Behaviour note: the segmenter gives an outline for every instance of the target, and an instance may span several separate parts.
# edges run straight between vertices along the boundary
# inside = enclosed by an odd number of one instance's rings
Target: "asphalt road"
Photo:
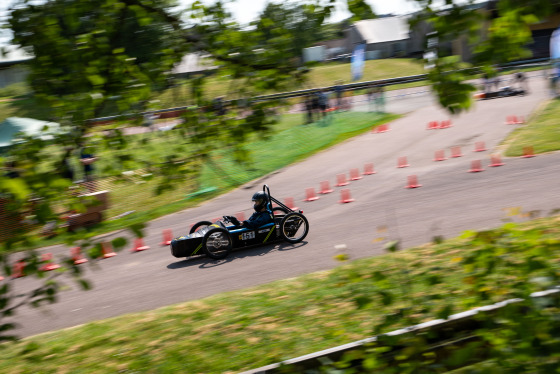
[[[547,98],[546,82],[538,75],[530,80],[531,95],[476,102],[474,109],[451,120],[453,127],[445,129],[426,130],[428,122],[446,120],[450,117],[435,104],[428,93],[390,97],[387,110],[408,114],[390,124],[389,132],[364,134],[194,208],[163,217],[148,224],[146,243],[151,249],[137,253],[121,252],[115,257],[101,261],[97,270],[87,269],[87,277],[94,286],[89,292],[70,287],[62,292],[58,303],[41,309],[23,308],[14,320],[22,324],[16,331],[22,337],[128,313],[148,310],[168,305],[339,266],[332,256],[344,252],[354,259],[382,254],[383,243],[390,239],[401,239],[403,249],[428,242],[435,236],[453,237],[468,229],[477,230],[499,226],[507,216],[507,209],[517,207],[543,215],[560,206],[559,180],[560,152],[530,158],[503,158],[504,166],[488,168],[490,154],[500,152],[499,144],[516,126],[504,124],[507,115],[529,117]],[[163,229],[171,229],[175,236],[185,233],[192,223],[242,211],[249,216],[251,206],[250,197],[266,183],[274,196],[281,200],[291,196],[309,219],[311,230],[304,242],[294,245],[282,243],[235,252],[226,259],[218,261],[203,258],[188,260],[173,258],[168,247],[160,247]],[[340,187],[312,202],[303,202],[306,188],[313,187],[318,192],[321,181],[327,181],[334,187],[337,175],[358,167],[362,172],[366,163],[373,163],[377,173],[352,182],[347,187],[354,202],[342,205]],[[451,148],[459,145],[464,156],[437,162],[433,160],[436,150],[443,150],[448,158]],[[21,278],[13,281],[17,291],[24,291],[36,284],[34,279]],[[481,160],[484,172],[468,173],[472,160]],[[405,189],[409,175],[415,175],[422,188]],[[42,249],[55,255],[68,254],[68,248],[58,246]],[[397,159],[407,156],[409,167],[397,169]],[[474,152],[476,142],[483,141],[488,151]],[[358,105],[354,110],[366,110],[365,106]],[[419,92],[411,89],[404,93]]]

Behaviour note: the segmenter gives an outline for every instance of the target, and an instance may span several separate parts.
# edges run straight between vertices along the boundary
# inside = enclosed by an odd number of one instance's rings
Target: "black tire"
[[[232,241],[228,231],[225,229],[220,227],[216,227],[210,229],[205,235],[203,241],[203,247],[205,252],[207,256],[213,259],[223,259],[231,252],[232,248]]]
[[[297,243],[303,240],[307,236],[309,229],[309,224],[306,218],[303,214],[296,212],[291,212],[286,215],[282,220],[280,224],[280,235],[282,239],[290,243]]]
[[[285,209],[285,208],[277,206],[277,207],[272,208],[273,215],[276,215],[277,213],[284,214],[288,214],[288,210]]]
[[[201,221],[193,225],[189,232],[189,234],[191,234],[195,232],[200,228],[204,226],[208,226],[212,224],[212,222],[208,221]]]

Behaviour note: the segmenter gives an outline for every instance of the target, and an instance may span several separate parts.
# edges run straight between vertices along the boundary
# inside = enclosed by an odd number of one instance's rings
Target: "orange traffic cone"
[[[444,156],[445,152],[444,150],[439,150],[435,152],[434,162],[435,161],[441,161],[446,160],[445,155]]]
[[[322,181],[320,184],[320,189],[319,193],[322,194],[327,194],[333,192],[333,190],[331,189],[328,181]]]
[[[292,210],[296,211],[300,209],[299,208],[295,206],[294,201],[295,200],[291,197],[287,197],[284,202],[286,206]]]
[[[306,189],[306,199],[305,197],[304,201],[314,201],[320,199],[318,198],[320,197],[316,196],[315,191],[313,187],[311,187]]]
[[[374,131],[376,133],[383,133],[389,131],[389,127],[388,124],[384,124],[377,126]]]
[[[160,246],[166,246],[170,245],[173,238],[172,231],[171,229],[164,229],[162,233],[163,238],[161,244],[160,242]]]
[[[501,160],[501,159],[500,155],[491,155],[491,162],[489,166],[492,167],[496,167],[504,165],[504,164]]]
[[[430,121],[427,126],[427,130],[437,129],[438,127],[438,122],[436,121]]]
[[[405,156],[403,156],[398,158],[398,163],[397,168],[402,168],[410,166],[407,161],[407,157]]]
[[[52,262],[52,253],[43,253],[41,257],[41,261],[45,264],[39,267],[39,271],[51,271],[60,268],[60,265],[57,264]]]
[[[441,121],[439,125],[439,129],[443,129],[450,128],[451,126],[451,121],[449,120],[443,120],[445,121]]]
[[[535,157],[534,151],[532,146],[528,146],[523,148],[523,155],[520,157],[526,158]]]
[[[355,181],[363,178],[361,176],[358,168],[355,168],[350,170],[350,180]]]
[[[411,175],[407,177],[408,183],[408,184],[404,187],[409,189],[421,187],[422,185],[418,183],[417,176],[415,175]]]
[[[364,165],[364,170],[363,175],[371,175],[376,173],[376,171],[374,169],[374,164],[372,163],[368,163]]]
[[[131,250],[131,252],[137,252],[146,250],[150,248],[149,246],[145,245],[144,246],[144,242],[142,238],[136,238],[134,242],[134,246]]]
[[[475,143],[475,147],[474,152],[479,152],[486,151],[485,144],[483,141],[480,141]]]
[[[355,200],[351,198],[349,189],[342,189],[341,192],[341,198],[339,202],[340,203],[349,203],[355,201]]]
[[[101,244],[102,248],[102,258],[104,259],[116,256],[117,255],[113,250],[110,243],[106,242],[104,242]]]
[[[484,171],[484,170],[481,165],[481,161],[479,160],[473,160],[471,163],[471,170],[470,168],[469,172],[480,172]]]
[[[71,257],[74,262],[74,264],[78,265],[81,264],[88,262],[88,259],[84,258],[82,254],[81,253],[81,248],[79,247],[74,247],[70,249],[71,253]]]
[[[17,278],[24,277],[25,275],[25,262],[24,260],[20,260],[15,263],[14,262],[12,273],[12,278]]]
[[[463,156],[461,152],[461,147],[459,146],[454,146],[456,147],[452,147],[451,152],[451,157],[454,158],[461,157]]]
[[[337,187],[344,186],[348,185],[349,183],[346,178],[346,175],[344,174],[338,174],[337,177],[337,183],[336,185]]]

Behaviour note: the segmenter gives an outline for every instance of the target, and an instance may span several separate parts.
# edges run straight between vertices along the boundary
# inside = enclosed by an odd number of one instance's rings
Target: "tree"
[[[362,20],[373,19],[377,17],[373,10],[371,6],[364,1],[366,0],[347,0],[348,9],[352,14],[352,18],[351,16],[352,21],[357,21]]]
[[[495,74],[497,65],[524,58],[530,57],[530,53],[525,47],[531,40],[530,26],[548,17],[560,3],[556,1],[537,0],[526,1],[508,0],[489,1],[483,8],[474,6],[472,1],[467,2],[452,0],[447,0],[444,7],[436,8],[433,0],[415,0],[422,9],[411,23],[414,25],[421,21],[428,22],[433,30],[433,37],[437,39],[439,45],[451,42],[461,36],[467,36],[469,47],[475,52],[474,60],[479,70]],[[437,58],[429,62],[435,66],[429,73],[429,79],[442,107],[454,114],[469,109],[472,103],[471,93],[476,88],[463,82],[470,77],[470,72],[464,69],[469,66],[455,56],[447,56],[442,48],[436,51]]]
[[[261,30],[244,30],[232,20],[221,1],[206,6],[197,0],[182,14],[174,10],[174,0],[50,0],[36,4],[20,0],[13,5],[8,21],[13,33],[13,41],[35,56],[31,64],[30,82],[36,95],[51,112],[52,119],[61,123],[64,131],[53,142],[60,146],[76,146],[91,139],[92,127],[90,119],[105,113],[134,115],[143,111],[152,91],[167,85],[170,68],[187,52],[202,52],[210,55],[221,66],[220,73],[233,76],[237,98],[244,99],[239,105],[230,107],[227,116],[212,109],[212,99],[204,94],[204,77],[200,76],[190,80],[195,99],[193,108],[185,114],[179,130],[185,137],[185,143],[193,149],[194,156],[186,158],[172,151],[148,165],[150,171],[162,177],[158,191],[162,191],[189,177],[197,176],[204,162],[213,162],[209,155],[212,148],[228,147],[241,163],[249,158],[242,145],[251,134],[258,133],[265,136],[275,118],[273,109],[278,103],[250,101],[250,97],[271,90],[277,90],[303,80],[305,75],[292,44],[275,41],[273,46],[264,42]],[[0,191],[4,211],[15,220],[17,230],[3,242],[3,253],[28,246],[34,238],[25,228],[25,222],[32,221],[36,223],[61,222],[60,207],[80,211],[88,201],[68,196],[69,182],[60,177],[55,163],[40,162],[53,157],[44,141],[27,137],[11,147],[8,155],[19,167],[16,178],[0,177]],[[6,284],[0,291],[0,322],[12,314],[22,305],[55,302],[58,289],[54,279],[46,279],[44,283],[21,299],[12,294],[10,285]],[[116,147],[123,150],[116,162],[123,164],[127,162],[126,141],[118,123],[105,134],[99,146]],[[93,258],[101,256],[101,244],[86,232],[79,232],[65,243],[70,246],[79,245]],[[303,8],[317,26],[329,15],[335,0],[328,0],[323,6],[318,2]],[[30,253],[25,257],[26,273],[45,280],[45,274],[37,270],[41,261],[36,254]],[[3,322],[0,326],[0,335],[5,336],[14,326]],[[79,275],[79,270],[68,261],[66,274]],[[10,277],[13,270],[4,256],[4,275]],[[136,236],[142,236],[141,227],[131,227]],[[113,245],[122,247],[124,243],[120,240]],[[88,285],[78,277],[79,284]]]

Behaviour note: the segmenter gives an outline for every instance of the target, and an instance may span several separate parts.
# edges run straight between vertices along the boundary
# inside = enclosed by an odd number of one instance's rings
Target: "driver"
[[[266,208],[268,201],[268,197],[264,191],[260,191],[253,194],[252,200],[254,204],[253,206],[255,211],[250,217],[250,218],[240,223],[235,217],[228,217],[229,219],[234,225],[251,229],[257,228],[271,222],[273,222],[273,218],[270,212]]]

